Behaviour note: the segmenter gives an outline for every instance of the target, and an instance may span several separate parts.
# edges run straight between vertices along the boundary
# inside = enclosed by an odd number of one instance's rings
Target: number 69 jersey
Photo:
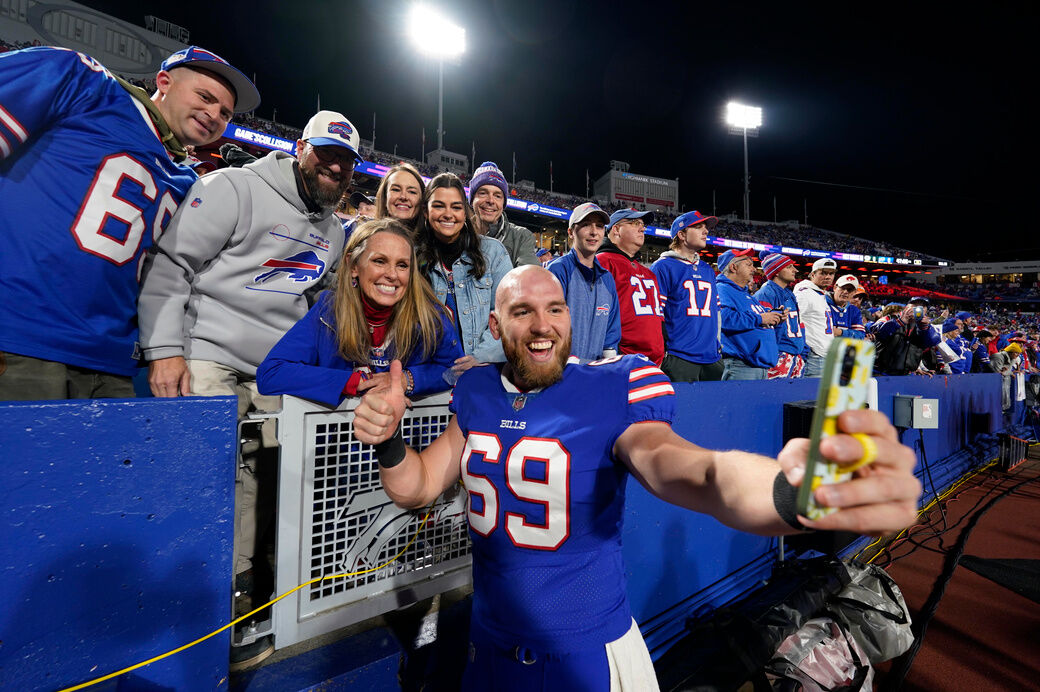
[[[649,421],[673,422],[675,393],[667,377],[644,356],[628,355],[582,365],[571,356],[560,381],[542,390],[521,392],[501,375],[501,366],[474,368],[466,372],[455,388],[451,405],[467,443],[461,458],[461,476],[469,497],[467,510],[473,549],[474,619],[504,647],[523,645],[540,651],[568,651],[599,646],[623,636],[631,625],[621,553],[621,528],[628,469],[611,455],[614,442],[631,424]]]
[[[0,296],[0,350],[122,375],[131,375],[135,372],[136,310],[139,259],[165,226],[196,177],[190,169],[172,162],[145,107],[129,94],[104,67],[86,55],[60,48],[33,48],[0,54]]]

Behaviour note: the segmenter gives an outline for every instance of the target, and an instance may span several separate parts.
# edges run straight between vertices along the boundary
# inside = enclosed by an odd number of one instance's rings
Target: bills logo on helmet
[[[268,259],[261,266],[270,270],[254,277],[254,283],[263,283],[269,280],[283,275],[289,280],[296,283],[312,282],[320,278],[326,265],[313,251],[305,251],[283,259],[275,258]]]
[[[336,134],[348,138],[353,134],[353,128],[348,122],[342,121],[335,121],[328,124],[328,132],[331,134]]]

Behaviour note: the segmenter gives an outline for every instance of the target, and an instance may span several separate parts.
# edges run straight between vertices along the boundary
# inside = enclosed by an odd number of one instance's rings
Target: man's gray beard
[[[349,186],[349,182],[344,182],[342,175],[339,184],[333,189],[326,187],[319,178],[318,171],[319,166],[330,172],[330,176],[332,171],[321,165],[310,168],[300,166],[300,170],[308,192],[316,203],[324,209],[334,208],[338,206],[340,200]]]
[[[555,361],[551,363],[552,367],[535,372],[528,367],[528,361],[513,342],[504,340],[502,342],[507,361],[512,371],[514,380],[518,380],[528,389],[544,388],[556,383],[562,379],[563,370],[569,357],[571,348],[571,339],[569,334],[565,341],[557,343],[557,352]]]

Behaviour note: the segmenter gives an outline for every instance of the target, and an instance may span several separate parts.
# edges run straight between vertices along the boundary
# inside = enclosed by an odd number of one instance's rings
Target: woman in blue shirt
[[[463,354],[452,318],[435,297],[429,285],[418,274],[416,258],[408,228],[390,218],[366,222],[352,234],[345,250],[335,289],[322,294],[312,309],[277,342],[256,372],[258,388],[264,394],[289,394],[335,406],[349,396],[356,396],[388,379],[389,363],[396,358],[403,362],[407,395],[416,396],[449,389],[450,368]]]

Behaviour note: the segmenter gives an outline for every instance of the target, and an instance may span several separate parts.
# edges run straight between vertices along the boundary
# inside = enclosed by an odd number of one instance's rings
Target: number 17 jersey
[[[540,651],[562,652],[599,647],[624,635],[631,625],[621,553],[621,533],[627,468],[611,454],[615,441],[630,425],[647,421],[671,422],[674,416],[674,392],[668,378],[644,356],[631,355],[580,365],[572,356],[559,382],[540,390],[521,392],[501,375],[500,365],[469,369],[457,384],[451,405],[467,443],[461,458],[461,476],[469,497],[467,510],[473,549],[474,619],[503,647],[525,646]]]

